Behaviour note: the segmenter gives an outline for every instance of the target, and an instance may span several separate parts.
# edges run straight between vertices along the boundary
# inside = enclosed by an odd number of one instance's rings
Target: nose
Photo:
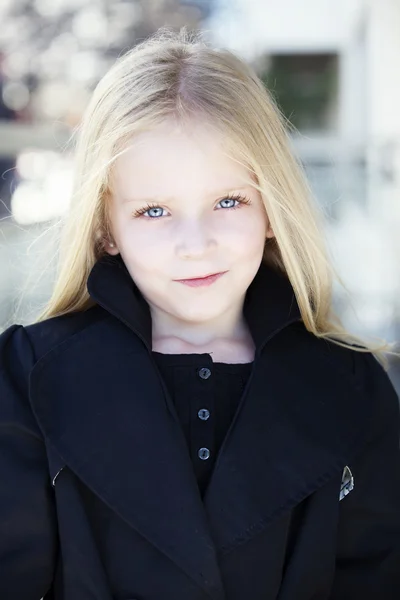
[[[192,220],[183,222],[176,233],[177,244],[176,249],[177,256],[180,258],[199,258],[208,254],[217,244],[216,240],[206,223],[205,223],[200,220]]]

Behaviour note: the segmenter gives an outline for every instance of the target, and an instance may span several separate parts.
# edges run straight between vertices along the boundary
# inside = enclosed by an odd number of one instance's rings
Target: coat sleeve
[[[400,497],[399,400],[386,373],[372,354],[359,354],[355,359],[356,377],[366,408],[372,406],[368,421],[371,434],[367,445],[349,466],[354,478],[354,488],[339,504],[340,515],[339,520],[336,569],[331,600],[353,600],[357,598],[364,600],[398,600],[400,596]]]
[[[56,527],[55,512],[49,479],[44,442],[29,406],[28,392],[29,380],[29,373],[34,363],[33,351],[24,328],[19,325],[13,325],[0,335],[0,598],[10,600],[40,600],[51,587],[56,549]]]

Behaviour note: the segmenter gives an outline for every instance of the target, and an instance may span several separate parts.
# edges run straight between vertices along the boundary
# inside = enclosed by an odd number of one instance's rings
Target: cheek
[[[248,253],[250,254],[264,246],[267,230],[267,224],[265,216],[260,213],[254,213],[250,214],[250,210],[247,214],[235,214],[228,227],[224,227],[221,233],[225,238],[230,240],[230,243],[235,245],[240,253]]]
[[[131,249],[136,251],[149,252],[156,242],[157,245],[158,237],[154,228],[150,226],[153,224],[143,223],[133,219],[127,219],[120,223],[119,231],[120,235],[120,242],[125,249]]]
[[[160,229],[147,223],[143,226],[138,224],[128,223],[123,226],[120,231],[119,242],[121,253],[125,261],[135,273],[145,273],[156,272],[162,270],[164,262],[167,261],[169,244],[165,242],[165,237],[160,233]]]

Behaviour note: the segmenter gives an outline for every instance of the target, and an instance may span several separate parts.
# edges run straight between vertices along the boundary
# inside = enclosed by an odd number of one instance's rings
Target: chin
[[[192,322],[207,322],[211,320],[215,319],[222,315],[225,309],[222,307],[218,310],[216,310],[217,307],[213,306],[208,310],[203,306],[186,306],[185,310],[179,309],[174,312],[177,318],[183,321]]]

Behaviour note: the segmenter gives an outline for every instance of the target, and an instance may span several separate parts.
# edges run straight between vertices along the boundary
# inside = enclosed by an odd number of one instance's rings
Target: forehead
[[[190,129],[167,123],[150,131],[141,133],[130,139],[124,153],[116,160],[113,171],[113,180],[116,193],[120,196],[132,195],[179,196],[194,188],[200,193],[215,189],[242,186],[251,183],[252,179],[249,169],[237,162],[233,157],[230,143],[223,135],[203,125],[193,124]]]

